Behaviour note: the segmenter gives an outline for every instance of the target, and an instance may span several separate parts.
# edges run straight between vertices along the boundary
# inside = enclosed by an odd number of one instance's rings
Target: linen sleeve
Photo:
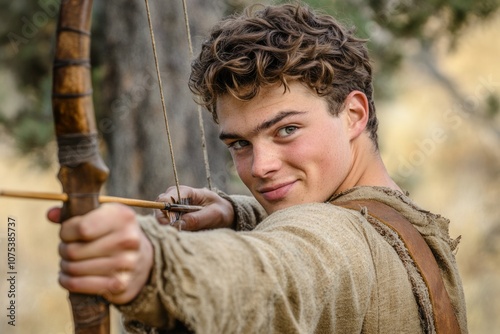
[[[237,231],[248,231],[252,230],[263,220],[267,217],[267,214],[263,208],[256,199],[250,196],[238,195],[228,195],[221,191],[217,191],[217,194],[230,202],[233,208],[235,215],[235,220],[233,224],[233,229]]]
[[[142,225],[155,250],[155,262],[150,283],[131,304],[119,307],[129,325],[148,327],[166,326],[176,320],[185,324],[196,333],[277,333],[334,332],[339,329],[346,332],[360,332],[374,281],[373,263],[361,229],[344,211],[328,204],[315,204],[296,207],[273,213],[252,232],[237,232],[227,229],[199,232],[180,232],[171,227],[156,224],[152,218],[143,220]]]

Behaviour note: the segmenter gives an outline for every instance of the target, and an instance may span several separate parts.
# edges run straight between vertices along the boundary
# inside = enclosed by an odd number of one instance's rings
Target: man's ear
[[[347,118],[348,126],[349,139],[352,140],[358,137],[365,129],[368,121],[369,115],[369,105],[368,100],[365,94],[359,91],[352,91],[347,97],[345,101],[345,110]]]

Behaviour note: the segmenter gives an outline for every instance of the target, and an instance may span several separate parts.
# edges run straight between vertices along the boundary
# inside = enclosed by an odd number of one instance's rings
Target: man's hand
[[[63,287],[72,292],[90,294],[101,295],[109,301],[116,304],[124,304],[133,300],[139,293],[148,281],[153,264],[153,248],[137,222],[134,211],[126,206],[119,204],[105,204],[85,215],[74,217],[62,223],[60,232],[61,242],[59,246],[59,252],[61,256],[59,282]],[[60,215],[60,208],[54,208],[48,211],[47,217],[54,222],[58,222]]]
[[[199,189],[184,186],[180,186],[180,192],[181,198],[190,198],[190,205],[196,205],[203,206],[203,209],[195,212],[187,213],[182,214],[180,221],[176,222],[172,225],[177,226],[183,230],[194,231],[207,229],[224,228],[230,228],[234,220],[234,213],[233,208],[230,202],[224,199],[214,192],[205,188]],[[176,187],[169,187],[165,193],[159,195],[157,201],[172,203],[178,197]],[[161,224],[170,224],[172,214],[162,210],[155,210],[155,216]]]

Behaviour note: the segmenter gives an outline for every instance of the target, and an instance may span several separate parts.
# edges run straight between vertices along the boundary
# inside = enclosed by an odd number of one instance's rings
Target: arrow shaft
[[[99,196],[98,199],[100,203],[121,203],[129,206],[165,210],[175,212],[194,212],[202,209],[202,206],[185,205],[172,203],[160,202],[135,199],[110,196]],[[30,199],[43,200],[68,201],[69,197],[67,194],[63,193],[37,192],[21,191],[0,190],[0,196],[9,197]],[[77,196],[81,197],[92,196],[92,194],[74,194],[71,196]]]

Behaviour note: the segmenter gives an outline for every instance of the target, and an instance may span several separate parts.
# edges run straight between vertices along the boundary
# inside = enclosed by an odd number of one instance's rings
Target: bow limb
[[[58,143],[60,168],[58,176],[64,192],[68,194],[68,201],[64,203],[61,219],[63,221],[75,215],[82,215],[98,207],[98,196],[102,185],[107,178],[108,170],[98,152],[98,145],[92,97],[92,92],[90,59],[90,33],[92,0],[62,0],[60,8],[60,13],[57,31],[55,57],[53,69],[53,90],[52,101],[56,135]],[[70,293],[69,297],[71,304],[75,329],[75,333],[83,334],[90,333],[109,333],[109,308],[107,302],[99,296],[95,296]]]

